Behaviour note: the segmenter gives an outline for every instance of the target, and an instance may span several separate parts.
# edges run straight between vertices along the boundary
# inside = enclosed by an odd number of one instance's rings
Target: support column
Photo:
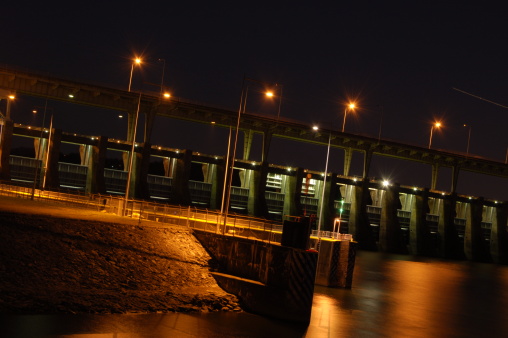
[[[60,153],[60,149],[62,136],[62,129],[54,129],[51,134],[51,138],[49,141],[49,153],[47,159],[47,163],[44,163],[46,159],[43,159],[43,167],[46,167],[45,180],[45,189],[60,189],[59,178],[58,165]]]
[[[175,159],[169,157],[165,157],[163,158],[164,176],[167,177],[173,177],[174,165]]]
[[[369,173],[372,156],[372,152],[371,150],[367,150],[364,154],[364,163],[363,174],[363,178],[364,178],[368,177],[368,173]]]
[[[86,152],[89,153],[88,160],[87,162],[82,162],[82,165],[88,165],[87,177],[87,181],[85,189],[86,193],[93,193],[106,194],[106,188],[104,175],[107,147],[108,138],[104,136],[100,136],[97,140],[96,144],[91,146],[86,146],[91,150]]]
[[[454,223],[454,219],[456,215],[456,194],[452,194],[448,196],[443,196],[443,206],[440,212],[438,224],[439,248],[439,253],[441,257],[450,258],[462,258],[463,254],[463,248],[460,248],[458,241],[458,235]]]
[[[0,139],[0,180],[9,181],[11,176],[10,175],[10,165],[9,161],[12,143],[13,129],[13,120],[4,120],[4,123],[2,127],[2,131]]]
[[[426,216],[429,211],[428,200],[428,195],[430,189],[426,188],[422,191],[414,195],[413,202],[411,208],[411,213],[409,233],[410,238],[409,241],[409,253],[415,255],[425,254],[426,224]]]
[[[303,215],[303,210],[301,202],[301,195],[304,173],[303,168],[296,168],[294,175],[288,176],[286,186],[285,194],[284,199],[283,216],[287,215],[290,216],[299,216]]]
[[[244,147],[243,156],[243,160],[249,160],[251,148],[252,148],[252,145],[254,133],[253,130],[248,129],[250,130],[244,130],[244,144],[243,142]]]
[[[143,141],[144,139],[144,143],[146,143],[150,144],[151,142],[151,138],[156,112],[154,108],[152,107],[145,115],[144,136]]]
[[[33,139],[34,144],[35,160],[36,160],[34,170],[34,179],[36,182],[35,187],[42,189],[43,187],[43,182],[45,174],[45,170],[46,161],[48,150],[48,139],[41,137],[37,137]]]
[[[452,168],[452,176],[451,189],[451,193],[456,193],[460,168],[460,166],[456,165],[455,164]]]
[[[375,251],[377,248],[376,242],[373,236],[367,213],[367,205],[372,203],[368,187],[368,179],[364,179],[358,182],[353,186],[353,190],[349,222],[349,233],[353,235],[353,237],[359,244],[359,249],[371,250]]]
[[[438,175],[439,169],[439,165],[437,164],[433,164],[432,167],[431,185],[431,190],[435,190],[437,186]]]
[[[262,153],[261,162],[266,162],[268,159],[269,150],[271,142],[272,137],[272,133],[268,131],[265,131],[263,135],[263,146]]]
[[[400,253],[405,253],[408,251],[402,243],[402,235],[397,214],[397,210],[401,208],[401,205],[399,195],[400,187],[398,184],[394,184],[386,188],[382,204],[379,234],[379,250],[383,252]]]
[[[464,237],[464,254],[468,260],[480,260],[485,259],[485,252],[484,243],[481,225],[483,208],[483,198],[472,200],[470,200],[466,221]]]
[[[508,202],[504,202],[499,204],[495,206],[495,216],[493,219],[490,240],[490,252],[492,259],[495,263],[502,264],[508,264],[508,235],[507,231],[508,215]]]
[[[141,153],[135,153],[137,159],[133,165],[133,167],[136,166],[136,170],[134,170],[134,176],[135,180],[134,184],[135,188],[134,196],[141,199],[150,199],[150,194],[147,179],[149,168],[150,161],[151,147],[150,143],[146,142],[142,145]]]
[[[211,179],[212,187],[210,202],[210,210],[220,210],[222,202],[222,198],[224,189],[225,167],[223,162],[220,164],[210,164],[213,168]]]
[[[268,208],[266,202],[265,194],[268,169],[268,162],[261,162],[261,165],[253,171],[252,175],[250,175],[249,189],[248,204],[248,214],[256,217],[267,218],[268,216]]]
[[[352,160],[353,150],[352,148],[347,148],[345,149],[344,164],[344,176],[349,176],[349,172],[350,170]]]
[[[174,174],[172,182],[172,193],[170,198],[170,202],[174,204],[187,205],[191,205],[191,198],[189,188],[189,182],[191,166],[192,156],[192,151],[187,149],[181,152],[179,158],[176,159]]]
[[[330,177],[327,177],[326,185],[321,188],[325,189],[324,198],[320,202],[318,206],[319,211],[322,203],[323,205],[322,226],[321,230],[326,231],[333,231],[333,223],[336,216],[336,212],[334,204],[335,197],[340,194],[337,184],[337,174],[330,173]]]

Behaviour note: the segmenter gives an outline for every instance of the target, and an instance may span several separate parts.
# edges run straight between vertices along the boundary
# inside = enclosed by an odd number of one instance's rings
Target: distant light
[[[37,112],[37,110],[35,109],[31,111],[33,112],[32,113],[36,114]]]
[[[442,195],[444,196],[445,194],[443,191]]]
[[[319,129],[319,127],[318,126],[314,126],[312,127],[314,131],[320,130]]]
[[[383,186],[386,187],[390,185],[390,182],[388,180],[384,180],[382,183]]]
[[[133,145],[136,147],[139,145],[135,144]]]
[[[31,129],[31,126],[28,126],[28,129]]]
[[[70,97],[68,98],[74,98],[74,95],[72,94],[67,95]]]
[[[212,120],[211,124],[215,124],[217,122],[213,121]]]
[[[264,94],[268,97],[273,97],[274,95],[272,91],[268,91]]]
[[[161,147],[159,145],[158,150],[161,150]]]
[[[291,167],[289,167],[288,166],[287,171],[291,171]]]
[[[417,187],[413,187],[413,190],[416,191],[419,189]]]
[[[142,60],[139,58],[137,58],[134,60],[136,64],[141,64]]]
[[[357,178],[353,178],[353,181],[356,182],[357,180]]]
[[[351,103],[348,105],[349,109],[353,109],[357,106],[353,103]]]
[[[123,115],[121,114],[118,115],[119,118],[123,118]]]
[[[95,140],[95,137],[91,137],[91,140]]]
[[[170,98],[171,97],[170,93],[167,93],[167,92],[163,94],[164,98]]]
[[[253,166],[257,164],[254,162],[251,163]]]
[[[120,140],[117,140],[117,143],[120,143]]]
[[[216,161],[218,158],[216,155],[215,157]]]
[[[12,100],[15,99],[15,95],[12,95],[12,94],[7,97]]]
[[[45,129],[45,133],[48,133],[50,131],[46,130]]]

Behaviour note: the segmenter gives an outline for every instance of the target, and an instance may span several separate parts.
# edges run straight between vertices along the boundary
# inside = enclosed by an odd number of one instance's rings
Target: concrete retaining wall
[[[316,253],[243,238],[226,236],[195,230],[194,234],[209,253],[219,263],[219,271],[213,274],[220,286],[227,291],[238,296],[247,310],[260,314],[280,319],[304,323],[309,323],[313,298],[314,285],[318,255]]]

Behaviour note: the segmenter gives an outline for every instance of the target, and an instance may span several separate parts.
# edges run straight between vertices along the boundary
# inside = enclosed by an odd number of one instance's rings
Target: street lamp
[[[136,136],[137,129],[139,116],[140,106],[142,93],[140,91],[138,102],[136,113],[132,143],[130,156],[129,160],[128,173],[126,185],[126,191],[125,191],[123,207],[122,216],[125,216],[125,212],[126,206],[127,203],[129,198],[130,184],[132,174],[133,160],[135,150]]]
[[[277,114],[277,122],[280,118],[281,107],[282,97],[282,85],[278,84],[275,84],[275,86],[279,88],[278,93],[279,98],[279,102]],[[272,98],[276,95],[275,94],[273,91],[270,90],[265,93],[265,94],[267,97]]]
[[[472,127],[471,125],[463,124],[464,127],[468,127],[468,135],[467,144],[466,153],[466,157],[467,159],[469,155],[470,141]]]
[[[244,76],[242,83],[242,88],[239,107],[237,117],[236,127],[232,153],[230,152],[231,146],[232,129],[230,127],[230,131],[228,141],[228,148],[226,158],[225,183],[223,189],[223,197],[221,207],[221,212],[224,216],[223,220],[224,220],[223,234],[224,234],[226,226],[229,207],[231,196],[232,181],[238,140],[240,122],[241,120],[241,115],[245,113],[249,87],[245,85],[246,81],[263,84],[264,86],[267,83],[248,78]],[[270,98],[276,96],[272,91],[266,91],[265,96]],[[282,87],[280,87],[279,94],[279,100],[281,99]],[[278,114],[280,114],[281,101],[279,101],[279,105]]]
[[[131,91],[131,87],[133,74],[134,65],[140,65],[142,61],[139,57],[137,57],[132,64],[131,67],[130,77],[128,90],[129,92]]]
[[[318,225],[317,229],[318,235],[318,252],[319,250],[320,241],[321,233],[321,227],[323,215],[323,203],[325,195],[325,190],[327,178],[328,165],[329,161],[329,156],[330,152],[331,142],[332,131],[330,129],[329,134],[327,152],[325,166],[322,191],[321,197],[321,201],[319,213]],[[319,129],[316,125],[315,127],[314,125],[313,130],[317,131]]]
[[[44,108],[40,135],[39,139],[38,150],[36,154],[36,161],[34,171],[34,179],[32,187],[31,196],[31,200],[34,200],[35,190],[36,188],[39,169],[39,159],[42,149],[41,144],[42,146],[42,141],[44,129],[46,114],[47,110],[52,108],[48,108],[48,101],[46,97]],[[44,184],[45,182],[45,177],[44,179]],[[49,139],[48,137],[48,141],[49,143]],[[48,147],[48,151],[49,153],[49,149]],[[31,111],[34,112],[34,110]],[[50,128],[52,127],[51,125]],[[42,158],[41,161],[42,163]]]
[[[356,106],[355,105],[354,103],[351,103],[347,106],[346,107],[344,113],[344,117],[342,129],[342,132],[344,132],[345,128],[346,118],[348,109],[353,110],[354,110]]]
[[[161,58],[158,59],[159,62],[163,62],[163,67],[161,80],[160,91],[160,96],[162,100],[163,94],[163,86],[164,82],[165,64],[165,59]],[[170,95],[166,93],[165,92],[164,97],[170,97],[165,95]]]
[[[433,133],[434,128],[439,128],[441,127],[441,123],[439,122],[435,122],[432,126],[430,131],[430,135],[428,149],[430,149],[431,148]]]

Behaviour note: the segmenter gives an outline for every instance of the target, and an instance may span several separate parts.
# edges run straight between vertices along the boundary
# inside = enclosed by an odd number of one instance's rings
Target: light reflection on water
[[[0,336],[13,337],[220,337],[471,337],[490,336],[495,337],[508,336],[508,267],[491,264],[464,262],[454,262],[410,257],[367,252],[358,252],[352,290],[316,286],[310,326],[305,327],[269,319],[246,313],[176,314],[104,315],[48,316],[0,316]]]

